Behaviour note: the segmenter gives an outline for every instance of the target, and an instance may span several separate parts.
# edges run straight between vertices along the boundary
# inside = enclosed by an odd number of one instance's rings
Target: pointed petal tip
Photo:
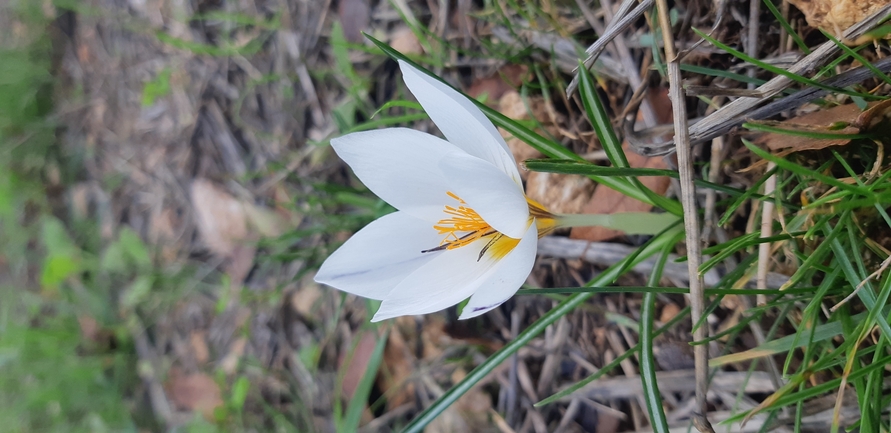
[[[401,60],[399,64],[402,71],[405,84],[440,130],[450,142],[470,154],[490,162],[514,180],[518,185],[522,185],[515,159],[503,138],[493,124],[472,100],[438,78]]]
[[[394,318],[402,316],[407,314],[396,313],[383,311],[380,307],[369,322],[375,323]]]

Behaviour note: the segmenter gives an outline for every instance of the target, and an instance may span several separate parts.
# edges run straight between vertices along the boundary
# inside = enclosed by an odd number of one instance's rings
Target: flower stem
[[[668,227],[679,222],[679,218],[672,214],[664,213],[628,212],[613,214],[555,214],[556,224],[558,228],[580,227],[589,226],[599,226],[621,231],[630,235],[640,234],[649,235],[656,235]]]

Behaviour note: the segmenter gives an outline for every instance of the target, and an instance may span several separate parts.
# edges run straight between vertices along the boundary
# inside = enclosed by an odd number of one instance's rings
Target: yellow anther
[[[504,257],[517,246],[520,240],[506,236],[496,230],[490,225],[472,208],[465,206],[466,202],[454,193],[447,191],[447,195],[458,202],[457,206],[445,205],[444,212],[448,217],[438,221],[433,227],[439,235],[445,235],[439,246],[422,252],[430,252],[456,249],[465,246],[482,239],[486,239],[486,243],[481,249],[479,255],[480,260],[486,253],[497,260]],[[546,235],[556,228],[556,218],[540,204],[531,199],[527,198],[529,210],[529,222],[536,220],[539,238]]]

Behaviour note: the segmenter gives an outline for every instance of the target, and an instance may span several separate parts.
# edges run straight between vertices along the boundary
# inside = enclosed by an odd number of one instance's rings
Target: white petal
[[[522,185],[515,160],[504,140],[491,122],[473,102],[452,88],[401,60],[399,62],[405,83],[437,126],[449,141],[470,154],[490,162],[511,178],[516,184]]]
[[[428,222],[412,217],[406,213],[397,211],[377,219],[355,234],[326,260],[314,278],[316,282],[326,284],[343,291],[368,298],[381,300],[395,287],[411,273],[445,252],[420,253],[421,251],[436,247],[442,239],[432,228]]]
[[[536,225],[532,224],[517,246],[506,256],[497,262],[493,270],[472,296],[465,306],[459,319],[468,319],[483,314],[500,305],[514,295],[526,279],[531,271],[535,260],[538,239]]]
[[[466,154],[453,154],[442,159],[440,165],[443,173],[447,176],[451,191],[460,197],[490,225],[500,232],[515,239],[519,239],[527,231],[529,214],[528,205],[524,193],[511,179],[493,167],[487,162]]]
[[[480,241],[460,248],[444,251],[435,258],[418,269],[403,280],[384,298],[380,308],[372,319],[373,322],[404,315],[415,315],[432,313],[454,305],[472,295],[495,267],[496,262],[479,258],[479,253],[486,242]]]
[[[438,164],[446,156],[465,153],[443,139],[421,132],[404,128],[390,128],[378,130],[353,133],[331,140],[331,144],[337,154],[349,165],[360,180],[379,197],[396,208],[426,221],[435,222],[443,218],[443,206],[449,201],[447,183]]]

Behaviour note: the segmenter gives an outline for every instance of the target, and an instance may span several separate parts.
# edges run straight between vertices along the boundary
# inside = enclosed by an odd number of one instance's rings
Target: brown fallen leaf
[[[524,65],[509,64],[501,68],[496,72],[486,77],[478,79],[467,89],[466,93],[473,98],[478,98],[485,94],[490,105],[501,104],[501,100],[504,95],[510,92],[516,92],[516,88],[521,85],[528,75],[528,68]],[[525,107],[522,112],[525,113]]]
[[[209,250],[213,253],[223,257],[228,257],[232,255],[238,245],[248,239],[248,228],[247,217],[241,202],[223,189],[207,179],[196,179],[191,183],[190,194],[195,213],[197,227],[202,239]]]
[[[854,134],[859,133],[860,129],[850,124],[857,118],[861,111],[855,104],[846,104],[820,110],[783,121],[760,121],[752,123],[777,127],[784,129],[806,132],[814,132],[844,134]],[[817,150],[836,145],[846,144],[851,140],[842,138],[818,139],[803,136],[775,133],[767,133],[755,139],[754,143],[766,145],[770,150],[775,151],[790,149],[794,151]],[[842,126],[843,122],[849,124],[840,129],[836,126]]]
[[[206,179],[194,179],[190,187],[190,196],[194,211],[197,228],[204,243],[212,253],[226,259],[225,269],[234,283],[240,283],[252,268],[255,250],[252,244],[262,236],[273,237],[281,234],[286,224],[279,214],[271,210],[257,206],[248,201],[237,199],[220,186]]]
[[[403,54],[423,54],[423,48],[414,32],[407,26],[402,25],[390,33],[389,43],[392,48]]]
[[[562,214],[574,214],[581,213],[594,191],[596,186],[591,180],[583,176],[541,172],[530,172],[527,177],[526,194],[532,199],[543,205],[551,212]]]
[[[206,340],[207,332],[202,330],[200,331],[191,331],[189,338],[189,343],[195,360],[199,365],[207,362],[210,357],[210,352]]]
[[[526,106],[518,92],[511,91],[504,94],[499,100],[498,111],[508,117],[515,120],[521,120],[528,119],[529,115]],[[508,146],[516,161],[520,162],[529,159],[540,158],[542,155],[539,151],[502,129],[498,128],[499,131],[504,138]],[[528,176],[529,172],[521,168],[520,174],[525,180]]]
[[[789,0],[789,2],[803,12],[807,21],[810,26],[819,28],[836,35],[841,35],[843,31],[872,14],[891,2],[891,0]]]
[[[210,376],[204,373],[185,374],[175,367],[170,369],[168,380],[165,387],[170,399],[178,409],[201,413],[207,420],[212,420],[215,409],[223,405],[220,388]]]
[[[783,121],[760,121],[752,123],[780,128],[792,131],[838,134],[856,134],[870,131],[886,121],[891,110],[891,100],[868,103],[867,110],[862,110],[854,104],[847,104],[816,111]],[[754,143],[765,146],[777,156],[783,157],[796,152],[818,150],[824,149],[828,147],[846,145],[852,140],[848,138],[817,138],[799,135],[776,133],[771,132],[762,135],[755,139]],[[767,160],[761,160],[739,171],[746,172],[761,168],[767,164]]]

